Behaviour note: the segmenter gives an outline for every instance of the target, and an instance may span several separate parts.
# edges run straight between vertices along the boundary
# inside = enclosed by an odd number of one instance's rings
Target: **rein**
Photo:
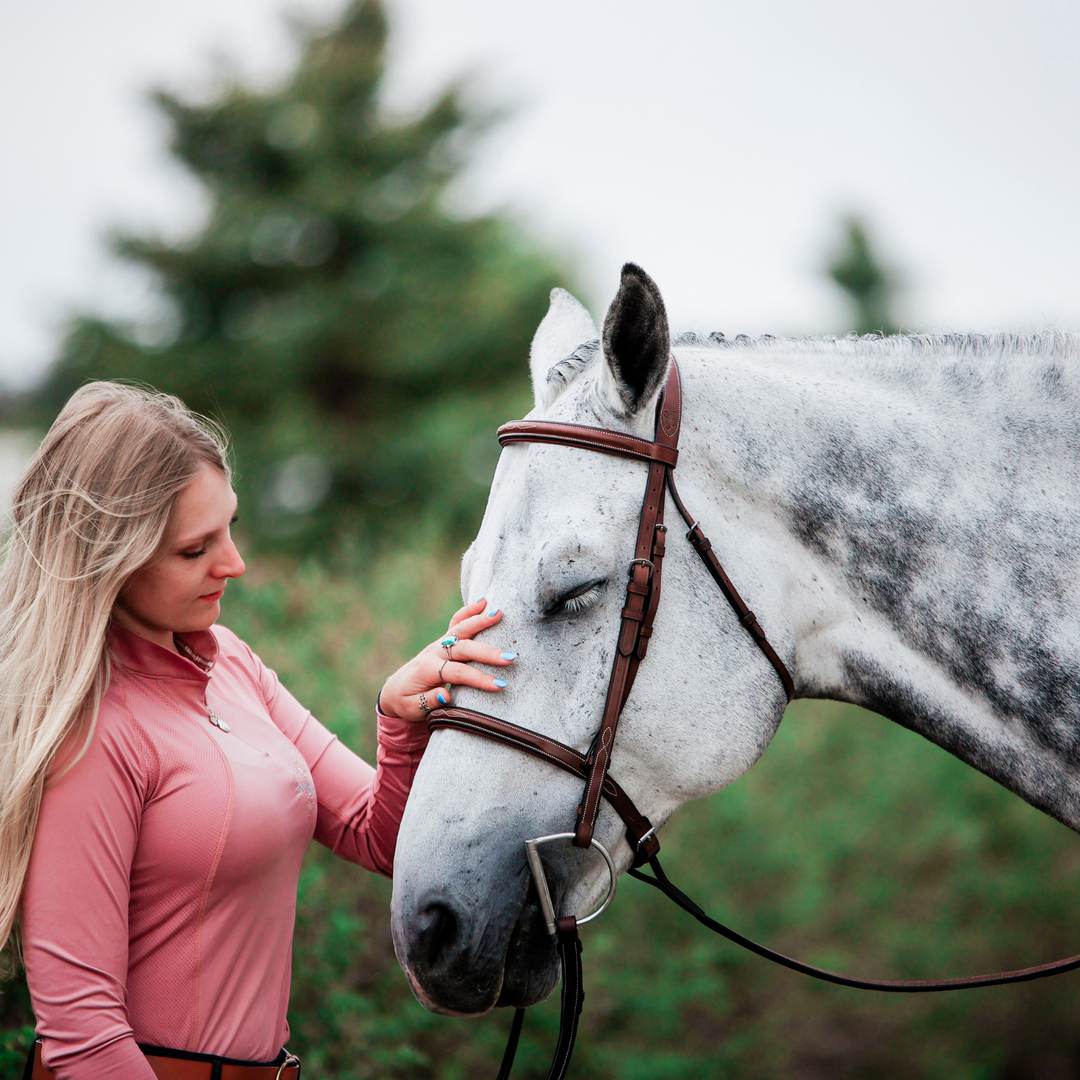
[[[508,423],[498,429],[499,444],[538,443],[574,447],[646,462],[649,468],[633,559],[629,562],[625,605],[621,612],[619,636],[600,725],[586,754],[556,740],[477,710],[451,706],[433,711],[428,718],[428,729],[448,728],[479,735],[535,756],[586,782],[572,833],[526,841],[526,849],[550,934],[555,938],[562,970],[562,1005],[559,1040],[547,1080],[563,1080],[569,1066],[584,996],[578,925],[599,916],[614,896],[615,876],[611,855],[592,837],[602,797],[623,820],[633,860],[629,875],[658,889],[710,930],[768,960],[820,980],[860,989],[897,993],[942,992],[1033,980],[1080,968],[1080,955],[1020,970],[953,979],[906,981],[864,979],[840,974],[802,962],[754,942],[712,918],[670,881],[659,863],[656,829],[609,773],[610,757],[620,718],[647,650],[660,597],[667,528],[664,522],[665,499],[668,493],[688,528],[686,536],[744,627],[777,673],[789,702],[796,696],[792,676],[719,562],[710,542],[679,497],[674,480],[683,401],[678,370],[673,358],[656,410],[655,439],[651,442],[620,432],[578,424],[528,420]],[[597,847],[609,865],[611,887],[601,909],[586,918],[556,917],[536,845],[565,837],[579,848]],[[514,1059],[525,1010],[517,1009],[497,1080],[507,1080]],[[647,863],[653,874],[641,872]]]

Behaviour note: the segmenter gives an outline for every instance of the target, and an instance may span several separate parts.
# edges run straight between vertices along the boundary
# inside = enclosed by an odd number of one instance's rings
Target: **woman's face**
[[[194,480],[178,496],[171,516],[163,555],[133,573],[121,589],[113,609],[113,616],[121,625],[167,648],[174,649],[172,634],[208,629],[220,616],[220,601],[227,579],[241,576],[246,568],[231,538],[230,527],[235,518],[237,498],[221,471],[206,462]]]

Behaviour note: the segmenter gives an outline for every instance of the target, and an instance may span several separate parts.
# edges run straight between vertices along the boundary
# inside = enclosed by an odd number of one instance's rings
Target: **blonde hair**
[[[0,575],[0,946],[11,940],[33,842],[43,790],[60,748],[79,729],[79,750],[63,767],[71,767],[91,741],[99,705],[109,682],[107,639],[111,611],[121,586],[133,572],[154,559],[164,541],[175,499],[207,462],[231,479],[224,436],[213,424],[191,412],[179,399],[150,390],[111,382],[93,382],[74,392],[38,448],[14,494],[11,530]]]

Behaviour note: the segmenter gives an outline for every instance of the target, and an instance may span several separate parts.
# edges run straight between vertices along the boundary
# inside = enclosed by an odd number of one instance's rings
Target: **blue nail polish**
[[[501,653],[501,658],[507,661],[511,661],[517,658],[517,652],[507,652]]]
[[[494,685],[499,688],[503,688],[507,686],[506,680],[500,679],[494,679]]]
[[[499,612],[500,608],[493,608],[487,612],[487,617],[491,618],[495,616]]]
[[[442,691],[437,693],[436,698],[440,705],[448,705],[448,700],[445,695]]]
[[[474,605],[479,603],[486,599],[484,596],[480,596],[482,597],[477,598],[472,602],[473,604]]]

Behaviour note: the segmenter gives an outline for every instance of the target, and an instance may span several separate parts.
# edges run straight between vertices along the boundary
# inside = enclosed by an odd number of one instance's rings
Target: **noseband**
[[[558,1046],[547,1080],[563,1080],[568,1069],[583,999],[581,955],[577,926],[598,916],[614,896],[614,865],[608,852],[592,837],[602,798],[606,799],[623,821],[633,858],[630,875],[657,888],[706,927],[766,959],[821,980],[860,989],[905,993],[966,989],[1036,979],[1080,968],[1080,956],[1020,970],[955,979],[920,981],[869,980],[847,976],[806,964],[753,942],[711,918],[668,879],[659,862],[656,829],[609,773],[610,758],[619,721],[648,647],[661,594],[662,570],[666,547],[665,500],[668,492],[688,528],[686,536],[744,627],[774,669],[790,702],[795,695],[793,677],[725,572],[703,531],[680,499],[674,480],[682,415],[682,393],[677,365],[673,357],[656,409],[655,436],[652,442],[617,431],[577,424],[532,420],[509,422],[498,429],[499,444],[536,443],[573,447],[646,462],[649,468],[634,554],[627,568],[628,580],[618,639],[600,724],[587,753],[489,714],[455,706],[434,710],[428,718],[428,729],[449,728],[480,735],[538,757],[585,782],[573,832],[526,841],[528,859],[549,930],[555,938],[563,972],[562,1014]],[[586,919],[556,916],[536,846],[564,837],[580,848],[598,847],[611,872],[611,887],[602,907]],[[518,1008],[497,1080],[506,1080],[510,1072],[525,1011]],[[647,862],[654,875],[640,872]]]

